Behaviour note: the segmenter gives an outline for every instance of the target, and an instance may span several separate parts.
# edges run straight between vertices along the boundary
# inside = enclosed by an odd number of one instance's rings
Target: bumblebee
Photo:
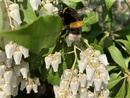
[[[79,39],[80,39],[82,31],[82,27],[83,23],[81,19],[81,15],[87,13],[87,11],[93,10],[87,7],[81,9],[77,11],[71,8],[67,7],[66,6],[63,10],[59,10],[59,12],[58,13],[62,20],[65,26],[65,29],[63,31],[63,35],[66,31],[67,32],[68,38],[69,40],[73,42],[78,40]],[[86,10],[87,9],[89,10]]]

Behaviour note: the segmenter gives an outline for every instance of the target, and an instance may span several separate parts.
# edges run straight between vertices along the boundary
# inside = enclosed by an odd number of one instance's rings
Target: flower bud
[[[33,89],[34,93],[37,93],[38,92],[38,88],[37,84],[33,84]]]
[[[15,65],[19,65],[22,59],[22,55],[21,51],[17,50],[19,51],[15,51],[13,55],[15,63],[17,64]]]
[[[83,73],[86,66],[86,65],[83,61],[79,60],[78,62],[79,72],[82,73]]]
[[[99,61],[105,65],[106,66],[109,64],[107,58],[105,54],[103,54],[98,57]]]
[[[60,90],[62,90],[66,88],[68,84],[68,80],[62,80],[60,83]]]
[[[9,9],[11,10],[15,10],[15,9],[19,10],[19,5],[15,3],[13,3],[9,5]]]
[[[12,43],[8,44],[5,46],[5,51],[8,59],[11,59],[16,47],[16,44],[10,44]]]
[[[79,74],[78,77],[79,75],[78,79],[80,83],[81,87],[85,87],[87,82],[87,75],[85,74]]]
[[[37,10],[38,10],[38,6],[41,4],[41,0],[30,0],[30,3],[34,11]]]
[[[9,15],[10,15],[12,19],[16,21],[18,24],[19,26],[22,22],[20,16],[19,10],[17,9],[13,9],[15,10],[10,11]]]
[[[6,55],[5,52],[4,52],[0,50],[0,61],[5,61],[6,56],[5,58]]]
[[[29,49],[26,48],[22,46],[19,46],[19,49],[24,56],[24,58],[30,57],[29,56]]]
[[[49,69],[52,61],[52,57],[51,56],[47,56],[46,58],[45,56],[45,61],[46,69]]]
[[[49,13],[50,15],[53,11],[54,7],[52,4],[52,3],[48,3],[44,5],[44,7]]]
[[[73,79],[72,80],[70,84],[70,87],[73,94],[76,95],[79,88],[79,82],[77,80]]]
[[[90,81],[91,81],[95,73],[95,69],[92,67],[87,66],[86,68],[87,80]]]
[[[11,87],[9,83],[5,83],[2,87],[2,89],[6,94],[7,95],[11,95]]]
[[[33,86],[34,85],[30,84],[26,86],[27,94],[29,94],[33,88]]]
[[[58,71],[58,65],[59,67],[58,60],[54,59],[51,63],[52,67],[55,73],[56,72]]]
[[[98,91],[100,91],[102,83],[102,80],[98,78],[95,78],[94,81],[95,90]]]
[[[81,98],[88,98],[88,96],[87,89],[85,88],[80,88],[80,93],[79,91],[80,97]]]
[[[20,89],[22,91],[26,88],[27,84],[27,81],[26,80],[22,80],[21,82]]]
[[[55,96],[55,98],[59,97],[58,96],[57,92],[59,91],[59,86],[55,85],[54,84],[53,88]]]
[[[8,72],[7,70],[4,74],[5,83],[10,83],[11,81],[12,75],[13,77],[13,73],[10,69]]]
[[[2,76],[4,74],[6,67],[5,65],[0,65],[0,76]]]

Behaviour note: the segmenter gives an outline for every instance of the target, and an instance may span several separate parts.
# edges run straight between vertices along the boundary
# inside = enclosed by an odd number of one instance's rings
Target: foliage
[[[109,64],[107,67],[109,71],[110,79],[107,87],[110,91],[110,98],[130,98],[130,74],[129,70],[130,66],[130,24],[127,14],[130,14],[128,11],[130,6],[127,0],[121,1],[123,2],[118,2],[118,0],[65,0],[61,0],[61,2],[57,4],[58,3],[53,3],[53,5],[59,8],[59,6],[68,6],[77,10],[84,6],[89,6],[94,9],[82,16],[83,23],[82,32],[82,37],[88,40],[89,44],[94,48],[100,50],[101,52],[106,54],[109,62]],[[56,15],[50,15],[40,16],[36,13],[42,9],[39,7],[38,11],[33,11],[32,7],[29,4],[29,0],[21,2],[15,1],[17,0],[12,0],[20,5],[21,16],[23,22],[20,27],[15,30],[3,30],[4,21],[3,20],[4,14],[2,14],[2,1],[0,7],[0,35],[2,38],[6,38],[26,47],[30,50],[30,57],[26,59],[30,64],[30,69],[32,70],[32,74],[35,76],[34,70],[37,70],[41,66],[41,73],[39,76],[42,81],[46,81],[47,80],[50,84],[54,85],[59,84],[61,75],[62,75],[64,70],[72,67],[74,59],[74,54],[66,54],[73,51],[73,45],[70,47],[68,47],[65,41],[65,36],[60,35],[62,31],[63,25],[60,17]],[[49,70],[45,69],[45,64],[44,59],[47,55],[55,53],[55,51],[62,53],[62,62],[59,66],[58,72],[54,73],[51,67]],[[84,46],[85,43],[81,40],[79,46]],[[121,8],[120,4],[128,9],[123,12],[123,7]],[[3,46],[4,45],[0,44],[2,49],[4,50]],[[119,15],[121,11],[122,16]]]

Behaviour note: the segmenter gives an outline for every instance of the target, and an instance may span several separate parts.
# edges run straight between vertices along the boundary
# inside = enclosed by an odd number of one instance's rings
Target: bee
[[[76,11],[76,10],[73,9],[68,7],[63,8],[65,9],[59,10],[59,12],[58,13],[62,20],[64,25],[65,25],[65,28],[62,33],[65,34],[63,33],[67,32],[68,38],[71,42],[74,42],[80,39],[81,38],[82,28],[83,23],[81,17],[81,15],[85,14],[89,10],[89,11],[93,9],[86,7]],[[87,8],[88,10],[86,10]]]

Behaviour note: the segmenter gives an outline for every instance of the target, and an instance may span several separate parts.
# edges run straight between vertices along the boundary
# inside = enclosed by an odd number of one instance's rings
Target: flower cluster
[[[49,69],[50,68],[50,64],[51,65],[55,73],[56,72],[58,71],[58,67],[61,62],[61,53],[59,52],[55,52],[54,54],[50,54],[47,56],[45,58],[46,69]]]
[[[107,83],[108,85],[109,76],[108,72],[106,68],[106,67],[108,64],[107,58],[105,54],[101,54],[100,51],[96,50],[92,50],[89,48],[84,51],[80,52],[80,60],[78,60],[78,66],[79,70],[75,69],[66,69],[61,77],[60,85],[58,86],[54,86],[55,97],[58,98],[108,98],[109,92],[108,88],[107,90],[106,87]]]
[[[20,82],[21,84],[20,90],[23,90],[25,87],[27,91],[27,93],[31,93],[30,92],[32,88],[34,92],[37,93],[38,87],[39,84],[40,86],[39,78],[37,78],[31,79],[29,75],[30,75],[29,70],[29,63],[28,63],[24,61],[20,61],[22,62],[18,65],[13,64],[13,60],[11,59],[6,58],[6,53],[2,51],[0,51],[0,90],[1,88],[0,93],[0,98],[9,98],[12,96],[10,95],[15,96],[18,94],[19,86]],[[23,82],[24,80],[24,84]]]
[[[10,42],[10,43],[5,45],[5,51],[7,56],[8,57],[6,58],[11,60],[13,57],[16,65],[19,65],[22,59],[22,55],[25,57],[23,58],[27,58],[29,55],[29,50],[26,48],[22,46],[17,45],[16,43]],[[10,64],[7,65],[10,66],[11,66],[11,62]]]
[[[13,3],[9,5],[9,10],[10,10],[9,14],[12,19],[13,19],[14,25],[19,26],[22,22],[20,16],[19,9],[19,5],[15,3]]]

